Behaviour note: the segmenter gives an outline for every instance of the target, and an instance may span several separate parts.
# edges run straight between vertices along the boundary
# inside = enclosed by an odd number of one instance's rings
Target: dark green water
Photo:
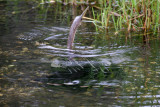
[[[0,106],[19,107],[74,107],[86,107],[129,106],[160,106],[160,65],[159,61],[160,51],[160,45],[159,34],[153,36],[152,33],[145,35],[142,33],[134,33],[121,32],[117,35],[114,35],[114,31],[104,32],[97,32],[94,25],[90,22],[83,22],[77,32],[73,50],[69,51],[66,47],[69,28],[74,17],[82,13],[81,6],[74,7],[70,5],[65,6],[59,3],[51,4],[44,4],[44,5],[36,3],[24,1],[0,1]],[[87,16],[92,17],[90,9]],[[67,59],[72,55],[72,61]]]

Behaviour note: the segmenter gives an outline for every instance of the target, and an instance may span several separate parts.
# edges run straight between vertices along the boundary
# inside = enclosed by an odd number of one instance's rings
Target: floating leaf
[[[14,67],[16,65],[10,65],[7,67]]]
[[[36,46],[39,46],[40,44],[37,40],[35,43]]]
[[[16,62],[18,60],[13,60],[11,61]]]
[[[146,60],[143,58],[138,58],[137,61],[141,61],[139,62],[144,61]]]
[[[28,48],[26,47],[24,48],[22,48],[22,52],[27,52],[28,50]]]
[[[23,43],[22,41],[16,41],[16,43],[20,44],[24,44]]]
[[[0,97],[3,96],[2,92],[1,94],[0,92]]]
[[[157,64],[157,62],[149,62],[152,64]]]

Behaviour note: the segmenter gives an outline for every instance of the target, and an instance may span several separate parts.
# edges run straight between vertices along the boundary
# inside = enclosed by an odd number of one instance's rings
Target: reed
[[[159,32],[159,28],[160,18],[159,20],[160,12],[160,4],[159,0],[95,0],[96,4],[93,5],[91,4],[92,0],[54,0],[54,1],[63,3],[64,4],[70,4],[77,5],[77,6],[82,4],[91,5],[92,5],[92,10],[93,16],[94,21],[93,22],[97,31],[98,31],[101,29],[106,29],[109,31],[110,29],[114,29],[116,34],[121,31],[124,30],[129,31],[127,32],[136,31],[143,31],[147,32],[149,31],[153,31],[154,33]],[[46,1],[46,0],[42,0],[42,2]]]
[[[117,33],[123,29],[127,29],[129,31],[127,32],[134,31],[144,31],[146,32],[151,31],[158,32],[159,30],[159,25],[160,21],[159,18],[160,12],[159,14],[160,6],[159,8],[160,3],[159,0],[127,0],[129,1],[123,0],[122,1],[116,0],[101,0],[100,4],[101,3],[103,3],[99,6],[94,6],[94,8],[92,8],[92,10],[94,21],[95,26],[99,28],[96,29],[103,28],[112,29],[114,28]],[[96,13],[95,11],[97,11],[97,15]],[[113,26],[115,27],[112,27]]]

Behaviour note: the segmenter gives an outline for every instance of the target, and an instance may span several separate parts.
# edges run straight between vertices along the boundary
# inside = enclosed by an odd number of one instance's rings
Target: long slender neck
[[[75,34],[79,25],[81,24],[82,20],[82,19],[86,13],[89,7],[89,5],[83,12],[81,15],[76,17],[73,22],[71,26],[68,38],[67,47],[68,49],[72,49],[73,44],[75,36]]]

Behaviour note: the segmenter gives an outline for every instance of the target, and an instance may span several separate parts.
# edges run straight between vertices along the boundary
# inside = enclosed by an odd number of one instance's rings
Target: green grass
[[[160,2],[157,0],[127,0],[129,1],[123,0],[120,3],[120,0],[103,0],[102,5],[93,7],[92,10],[94,21],[95,26],[99,28],[105,28],[107,29],[114,28],[117,33],[123,29],[125,29],[129,31],[127,32],[134,31],[142,31],[149,32],[147,31],[159,32],[159,22],[160,24],[159,15],[160,14],[159,12],[160,6],[159,8]],[[95,12],[96,11],[98,12]]]
[[[78,7],[81,5],[90,5],[90,11],[92,11],[93,18],[93,22],[97,31],[101,31],[104,29],[108,31],[109,31],[111,28],[113,32],[113,28],[114,29],[116,34],[119,32],[124,30],[130,32],[134,31],[139,32],[137,31],[151,32],[155,32],[153,33],[159,32],[160,18],[159,20],[160,12],[160,2],[159,0],[54,0],[55,2],[59,2],[64,4],[75,5]],[[52,1],[50,0],[41,0],[42,4],[45,1]],[[92,5],[94,4],[91,5],[92,2],[96,2],[96,4]]]

